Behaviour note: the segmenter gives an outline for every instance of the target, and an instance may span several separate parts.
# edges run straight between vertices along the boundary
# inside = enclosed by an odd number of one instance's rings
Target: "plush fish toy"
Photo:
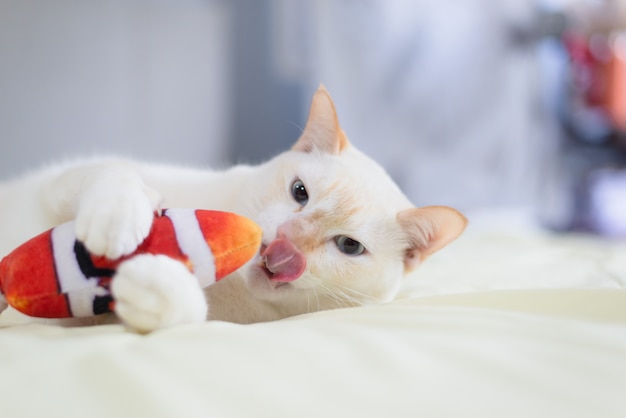
[[[9,305],[29,316],[51,318],[80,317],[96,315],[114,310],[114,301],[110,291],[110,283],[114,278],[117,266],[124,261],[138,254],[162,254],[182,262],[196,275],[202,287],[208,286],[238,269],[254,256],[260,246],[262,232],[260,227],[248,218],[228,212],[173,208],[164,210],[160,216],[156,216],[148,236],[132,254],[113,260],[90,254],[83,244],[76,239],[74,221],[62,224],[29,240],[2,259],[0,263],[0,303],[4,297]]]

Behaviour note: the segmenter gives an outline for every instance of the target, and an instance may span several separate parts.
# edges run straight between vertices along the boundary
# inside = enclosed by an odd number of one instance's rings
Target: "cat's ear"
[[[405,271],[412,271],[427,257],[445,246],[457,238],[464,230],[467,224],[467,219],[460,213],[454,209],[443,206],[430,206],[426,207],[407,209],[398,213],[397,218],[398,222],[408,238],[408,247],[405,253],[404,261]]]
[[[293,151],[310,152],[316,150],[323,153],[338,154],[342,152],[349,144],[348,140],[339,123],[335,107],[331,97],[323,85],[320,86],[313,97],[308,117],[305,128],[301,136],[292,148]]]

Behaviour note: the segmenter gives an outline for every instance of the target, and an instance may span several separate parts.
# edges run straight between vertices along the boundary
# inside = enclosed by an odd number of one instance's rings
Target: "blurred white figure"
[[[314,18],[305,59],[312,69],[309,75],[313,85],[321,80],[332,90],[344,119],[344,127],[364,149],[383,163],[417,204],[448,204],[467,209],[496,205],[531,206],[536,179],[536,145],[541,142],[541,110],[536,59],[533,49],[516,42],[516,32],[533,25],[533,2],[474,0],[453,3],[430,0],[359,1],[311,1],[311,14]]]

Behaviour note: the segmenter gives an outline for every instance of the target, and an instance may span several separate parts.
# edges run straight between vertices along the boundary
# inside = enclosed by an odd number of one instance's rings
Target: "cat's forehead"
[[[339,155],[301,155],[298,163],[295,168],[299,176],[308,183],[307,187],[316,195],[320,201],[327,200],[329,205],[351,208],[360,208],[366,211],[372,210],[393,213],[412,205],[393,181],[379,164],[356,150],[350,150]]]
[[[360,153],[344,152],[338,155],[292,152],[280,158],[279,175],[280,182],[276,184],[282,190],[287,201],[292,201],[294,180],[301,179],[309,196],[308,203],[293,216],[315,226],[317,234],[325,240],[330,236],[346,234],[364,244],[369,249],[376,253],[394,253],[402,242],[404,236],[397,224],[397,212],[413,206],[387,174],[377,163]]]

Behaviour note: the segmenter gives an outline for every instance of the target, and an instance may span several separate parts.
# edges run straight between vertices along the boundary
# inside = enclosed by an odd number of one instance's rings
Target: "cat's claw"
[[[139,332],[148,332],[177,325],[200,323],[206,320],[208,310],[208,306],[202,290],[196,277],[181,263],[166,256],[145,254],[136,256],[120,264],[111,284],[112,295],[115,301],[115,312],[125,325]]]
[[[93,254],[100,255],[113,259],[132,253],[145,238],[149,234],[155,213],[161,200],[158,193],[142,184],[132,184],[133,177],[127,183],[123,177],[107,183],[97,184],[84,192],[80,202],[76,220],[76,236]]]

